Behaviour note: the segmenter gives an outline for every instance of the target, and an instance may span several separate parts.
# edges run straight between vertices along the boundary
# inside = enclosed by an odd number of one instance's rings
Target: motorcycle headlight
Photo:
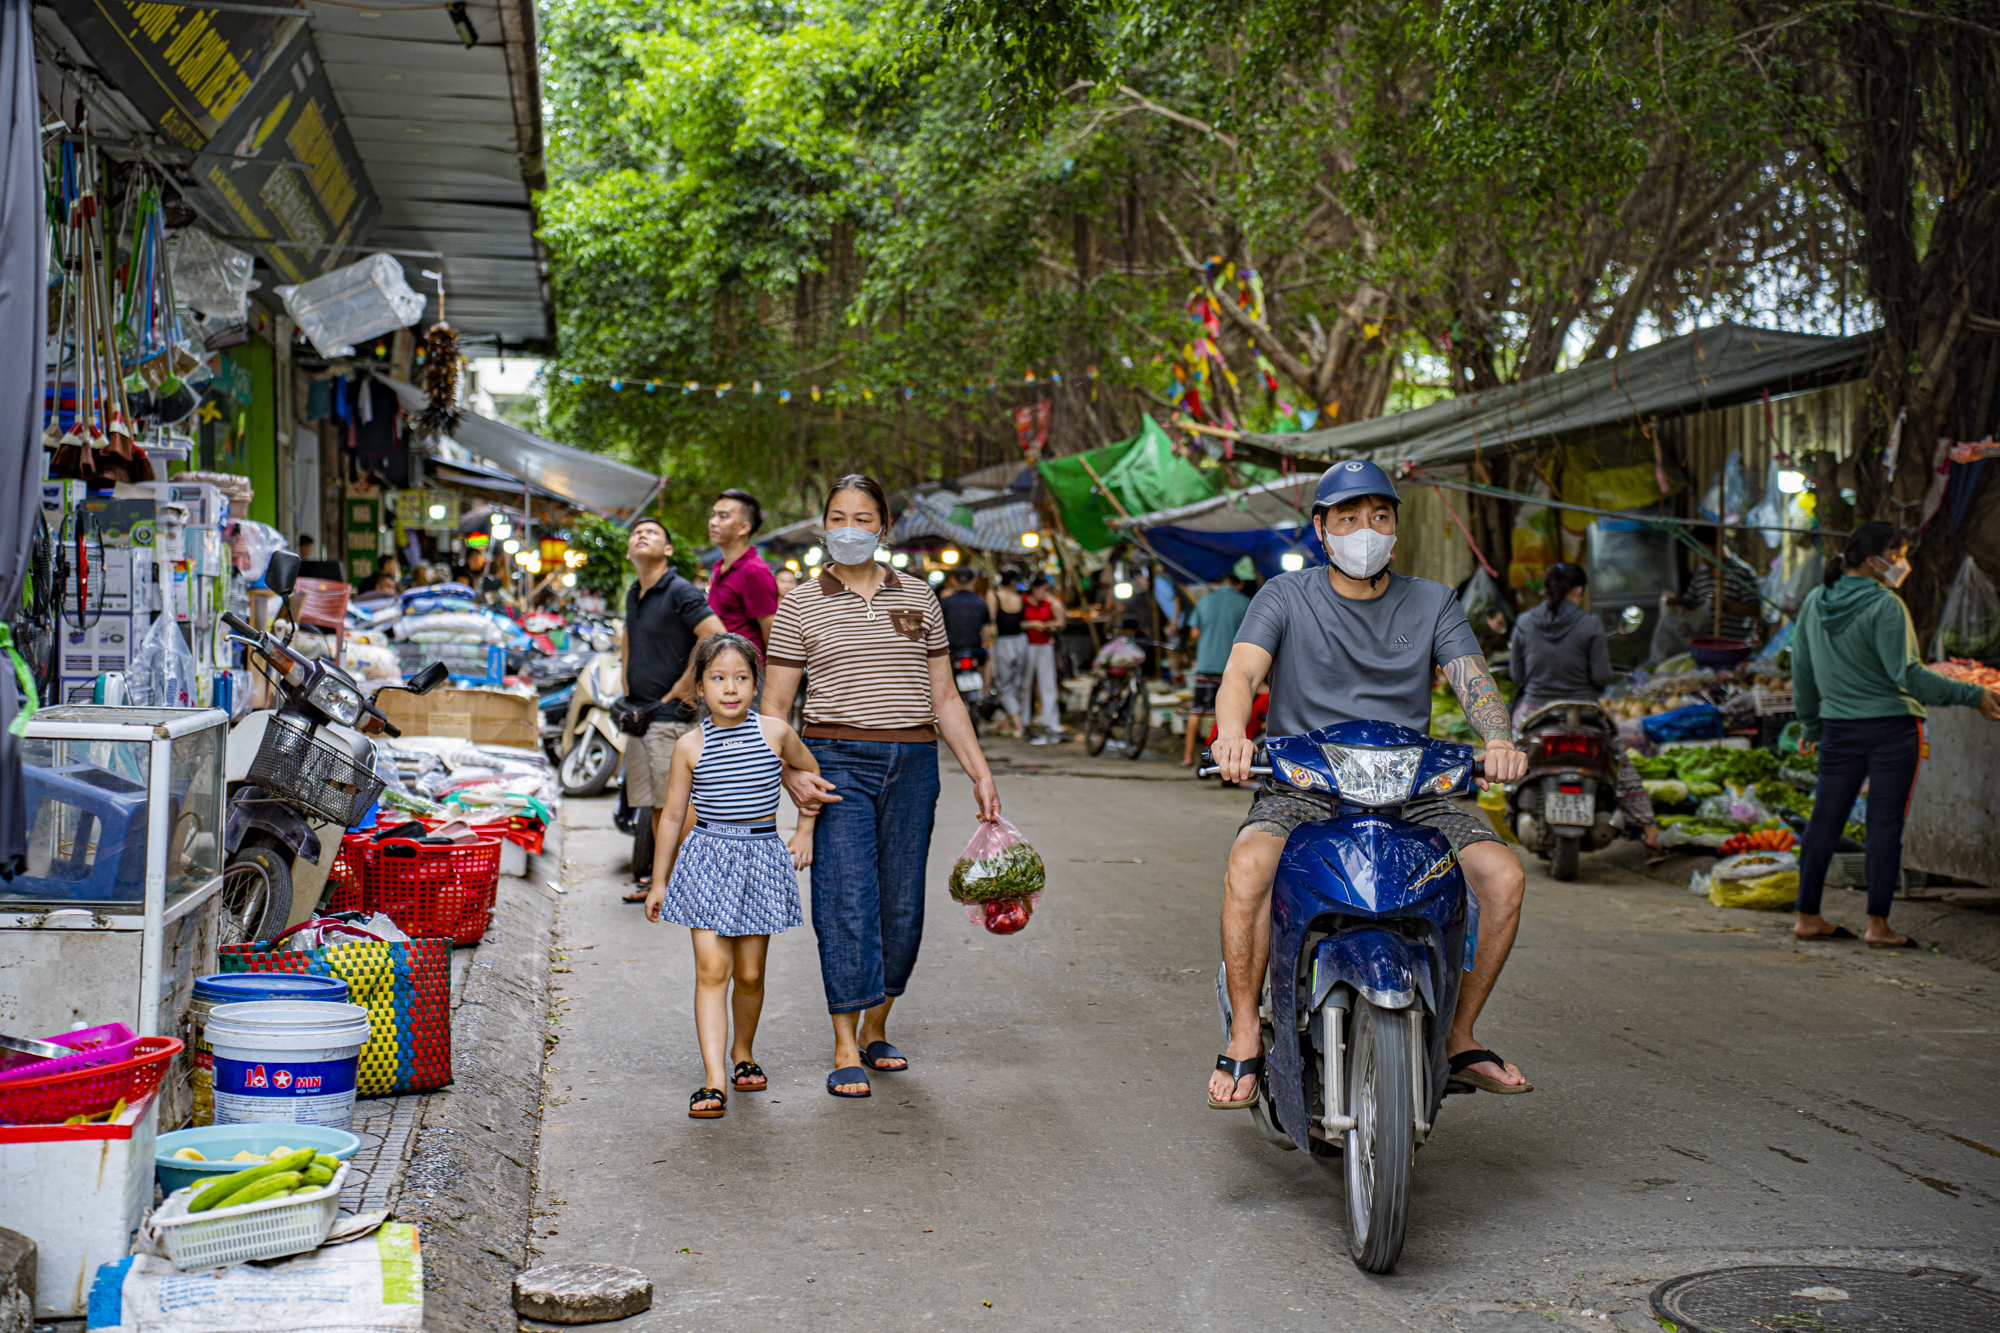
[[[1334,788],[1344,800],[1360,805],[1381,806],[1402,804],[1410,799],[1416,774],[1424,752],[1421,746],[1389,748],[1363,748],[1324,744],[1320,748],[1333,773]]]
[[[1461,782],[1470,766],[1466,764],[1459,764],[1439,774],[1423,785],[1422,792],[1426,794],[1447,794]]]
[[[308,694],[308,700],[339,724],[352,727],[357,723],[362,714],[362,699],[357,687],[329,673],[322,673],[321,677],[312,687]]]
[[[1328,788],[1329,784],[1322,775],[1302,765],[1274,756],[1271,761],[1274,772],[1285,783],[1299,789]]]

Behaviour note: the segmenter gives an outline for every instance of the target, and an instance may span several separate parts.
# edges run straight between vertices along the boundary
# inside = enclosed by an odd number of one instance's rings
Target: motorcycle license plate
[[[983,684],[982,674],[977,670],[965,670],[956,673],[956,685],[959,690],[979,690]]]
[[[1546,795],[1545,802],[1545,821],[1550,824],[1559,825],[1589,826],[1592,822],[1594,813],[1594,800],[1592,794],[1553,792]]]

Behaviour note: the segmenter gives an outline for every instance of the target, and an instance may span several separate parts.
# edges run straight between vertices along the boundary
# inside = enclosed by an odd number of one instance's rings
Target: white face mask
[[[1910,566],[1906,560],[1900,560],[1893,562],[1884,562],[1879,556],[1874,558],[1881,566],[1881,580],[1889,589],[1897,589],[1910,573]]]
[[[871,560],[880,543],[879,534],[861,527],[845,526],[826,531],[825,546],[834,563],[858,566]]]
[[[1369,527],[1363,527],[1344,535],[1322,534],[1322,543],[1332,564],[1348,576],[1357,579],[1372,579],[1389,563],[1395,544],[1395,536],[1382,534]]]

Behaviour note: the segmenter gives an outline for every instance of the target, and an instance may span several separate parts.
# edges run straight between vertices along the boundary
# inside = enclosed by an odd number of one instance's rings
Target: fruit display
[[[1789,852],[1796,847],[1796,838],[1789,828],[1777,828],[1737,834],[1724,841],[1720,849],[1724,856],[1733,856],[1756,851]]]
[[[1952,679],[1985,687],[2000,687],[2000,669],[1965,658],[1952,658],[1947,661],[1934,664],[1929,669]]]
[[[281,1149],[268,1156],[265,1165],[196,1182],[192,1187],[196,1192],[188,1205],[188,1213],[198,1213],[318,1190],[330,1183],[340,1164],[336,1158],[307,1149],[292,1151]],[[199,1156],[187,1157],[194,1149],[184,1149],[174,1155],[180,1160],[203,1160]],[[239,1154],[231,1160],[260,1160],[255,1154]]]

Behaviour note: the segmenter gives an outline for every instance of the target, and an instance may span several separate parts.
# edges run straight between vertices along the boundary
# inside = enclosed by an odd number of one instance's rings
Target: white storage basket
[[[344,1163],[327,1186],[306,1194],[271,1199],[194,1214],[185,1211],[197,1192],[191,1187],[178,1191],[163,1204],[152,1220],[170,1260],[182,1271],[206,1270],[245,1261],[283,1257],[313,1250],[323,1243],[338,1215],[339,1195],[348,1168]]]

